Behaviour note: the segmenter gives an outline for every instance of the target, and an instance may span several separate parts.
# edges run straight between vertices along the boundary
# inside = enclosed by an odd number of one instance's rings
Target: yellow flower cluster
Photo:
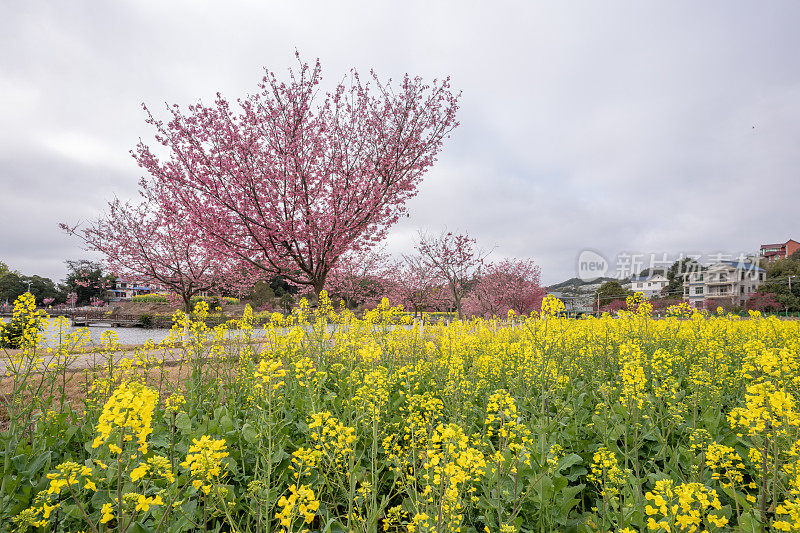
[[[644,356],[640,347],[635,344],[630,344],[626,343],[619,346],[619,356],[621,364],[621,384],[620,403],[627,409],[631,410],[635,407],[641,410],[644,406],[646,399],[646,388],[647,382],[643,365]]]
[[[464,519],[463,509],[466,497],[471,500],[477,489],[472,483],[482,477],[485,472],[486,462],[483,453],[476,447],[470,445],[469,438],[460,426],[449,424],[445,426],[439,425],[431,437],[430,443],[425,453],[426,460],[422,464],[422,476],[425,486],[421,494],[433,508],[438,506],[440,517],[439,522],[445,531],[458,531]],[[419,529],[421,523],[415,523]]]
[[[49,480],[48,488],[39,492],[36,496],[32,506],[21,513],[16,519],[17,523],[21,526],[40,527],[46,527],[49,522],[53,512],[61,507],[60,496],[65,492],[74,496],[78,495],[84,492],[94,493],[98,489],[93,479],[93,468],[71,461],[58,464],[55,471],[46,475]]]
[[[530,430],[520,421],[515,400],[505,389],[499,389],[489,396],[486,408],[486,416],[484,422],[487,438],[497,437],[501,448],[507,446],[515,453],[521,449],[524,443],[529,442],[530,436]]]
[[[228,456],[225,439],[216,439],[204,434],[200,439],[194,439],[186,459],[181,463],[182,467],[189,470],[193,479],[192,484],[196,489],[202,489],[205,494],[209,494],[212,487],[219,482],[222,475],[222,459]]]
[[[548,294],[544,299],[541,307],[541,311],[542,317],[553,316],[558,316],[565,311],[565,306],[563,301],[552,295]]]
[[[699,531],[704,527],[712,526],[718,528],[722,528],[728,523],[728,519],[718,512],[722,507],[715,490],[706,487],[699,483],[694,482],[675,485],[673,480],[657,480],[654,490],[646,493],[646,498],[649,502],[645,509],[648,519],[648,528],[652,531],[686,531],[692,533]]]
[[[744,482],[743,471],[745,467],[739,454],[731,447],[716,443],[710,443],[705,454],[706,464],[712,471],[712,479],[721,482],[723,487],[731,488]]]
[[[601,489],[600,494],[605,497],[613,498],[619,494],[620,489],[627,480],[628,473],[620,468],[616,455],[604,446],[601,446],[594,454],[588,479],[598,485]]]
[[[293,526],[298,520],[302,520],[302,524],[312,524],[321,503],[315,497],[313,490],[304,485],[299,485],[293,484],[288,488],[289,496],[282,496],[278,501],[278,506],[282,509],[276,514],[276,518],[283,529],[281,531],[288,533],[294,532]],[[301,529],[302,533],[308,531],[307,529]]]
[[[164,407],[166,412],[175,413],[179,412],[185,405],[186,401],[185,397],[181,394],[177,393],[173,393],[173,394],[166,398]]]
[[[800,427],[800,414],[796,409],[794,397],[783,388],[779,389],[771,382],[767,381],[748,385],[746,396],[746,406],[734,408],[729,415],[729,421],[732,427],[737,428],[751,436],[763,434],[768,429],[773,432],[784,434],[792,427]]]
[[[314,413],[309,417],[308,424],[311,431],[311,438],[315,445],[315,449],[320,452],[325,454],[334,464],[344,459],[347,454],[353,453],[353,446],[356,440],[356,433],[355,428],[344,425],[337,418],[332,416],[329,412]]]
[[[255,389],[265,396],[270,397],[276,393],[284,384],[284,378],[287,372],[280,360],[276,359],[264,359],[259,362],[257,369],[253,374],[256,380]]]
[[[117,454],[122,453],[121,444],[136,437],[138,448],[141,453],[147,453],[147,438],[152,432],[152,417],[154,408],[158,401],[158,393],[138,382],[128,382],[120,385],[113,393],[106,403],[100,416],[96,430],[98,434],[91,447],[96,448],[110,440],[113,431],[120,430],[121,442],[109,443],[109,449]]]
[[[172,471],[172,467],[168,458],[156,455],[149,458],[144,462],[142,462],[130,472],[130,477],[132,481],[137,481],[149,474],[150,479],[158,478],[162,478],[171,483],[175,481],[175,477]]]

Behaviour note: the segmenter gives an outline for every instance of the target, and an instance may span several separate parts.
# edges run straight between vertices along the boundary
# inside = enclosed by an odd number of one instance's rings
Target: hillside
[[[593,293],[604,283],[608,281],[620,281],[615,278],[607,277],[602,277],[592,281],[585,281],[575,277],[567,280],[547,287],[548,292],[560,292],[570,294],[582,294]]]

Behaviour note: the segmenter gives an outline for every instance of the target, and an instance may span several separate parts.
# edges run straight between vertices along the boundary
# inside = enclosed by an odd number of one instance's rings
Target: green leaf
[[[563,470],[577,464],[581,464],[583,460],[582,457],[576,454],[572,453],[572,454],[567,455],[562,458],[559,463],[559,470]]]
[[[28,467],[23,473],[24,476],[31,478],[43,467],[47,464],[49,465],[51,456],[51,452],[49,451],[40,454],[30,463]]]
[[[245,423],[241,431],[242,436],[247,443],[252,444],[258,440],[259,436],[258,432],[248,423]]]
[[[153,529],[138,521],[130,525],[127,531],[133,533],[152,533]]]
[[[560,496],[560,501],[558,505],[561,512],[565,517],[573,507],[579,503],[580,499],[575,497],[585,488],[585,484],[568,486],[561,491]]]
[[[186,434],[191,432],[191,421],[188,415],[184,412],[180,412],[177,416],[175,422],[176,427],[183,433]]]
[[[281,461],[290,456],[282,449],[277,449],[279,450],[275,450],[272,456],[272,462],[273,464],[281,462]]]
[[[221,417],[220,422],[221,429],[225,432],[229,432],[233,430],[233,422],[229,415],[227,413]]]
[[[28,456],[23,454],[13,456],[11,460],[17,472],[23,472],[28,463]]]
[[[751,503],[746,499],[745,495],[742,494],[735,491],[730,487],[726,486],[721,486],[722,490],[732,499],[736,500],[741,507],[742,507],[744,511],[749,511],[752,507]]]
[[[739,526],[739,531],[743,533],[758,533],[760,530],[760,521],[757,515],[757,511],[754,510],[750,512],[742,514],[740,519]]]

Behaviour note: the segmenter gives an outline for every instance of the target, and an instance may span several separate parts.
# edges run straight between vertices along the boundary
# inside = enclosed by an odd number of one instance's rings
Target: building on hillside
[[[690,272],[684,275],[684,300],[690,303],[692,307],[704,307],[707,301],[717,301],[721,304],[727,301],[734,305],[743,306],[753,293],[757,292],[759,285],[765,281],[765,270],[749,262],[721,261],[697,271]]]
[[[800,243],[790,238],[786,243],[768,244],[761,245],[759,253],[760,257],[770,262],[780,259],[784,259],[792,255],[795,251],[800,250]]]
[[[630,283],[630,290],[634,292],[642,292],[647,299],[660,295],[662,290],[669,284],[669,280],[663,275],[658,273],[647,276],[640,276],[642,277],[632,276]]]
[[[109,301],[127,301],[138,295],[151,293],[151,288],[126,279],[117,279],[115,282],[114,288],[109,289],[110,294]]]

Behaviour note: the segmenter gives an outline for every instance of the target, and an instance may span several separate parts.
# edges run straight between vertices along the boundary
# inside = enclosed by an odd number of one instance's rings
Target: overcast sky
[[[319,56],[328,80],[337,80],[351,67],[398,79],[404,72],[429,78],[451,75],[453,87],[463,91],[458,127],[409,206],[411,215],[393,228],[387,244],[390,252],[410,252],[418,229],[468,231],[497,257],[532,257],[542,268],[544,282],[551,283],[575,276],[577,254],[590,247],[611,259],[621,251],[648,253],[715,252],[738,253],[800,236],[800,4],[796,2],[515,2],[218,2],[129,1],[0,2],[0,260],[23,272],[60,279],[65,275],[64,260],[86,257],[78,242],[59,231],[58,224],[96,218],[111,197],[134,198],[141,171],[128,154],[140,137],[152,141],[140,104],[209,102],[217,90],[232,99],[254,91],[265,66],[281,74],[294,64],[295,48],[309,61]]]

